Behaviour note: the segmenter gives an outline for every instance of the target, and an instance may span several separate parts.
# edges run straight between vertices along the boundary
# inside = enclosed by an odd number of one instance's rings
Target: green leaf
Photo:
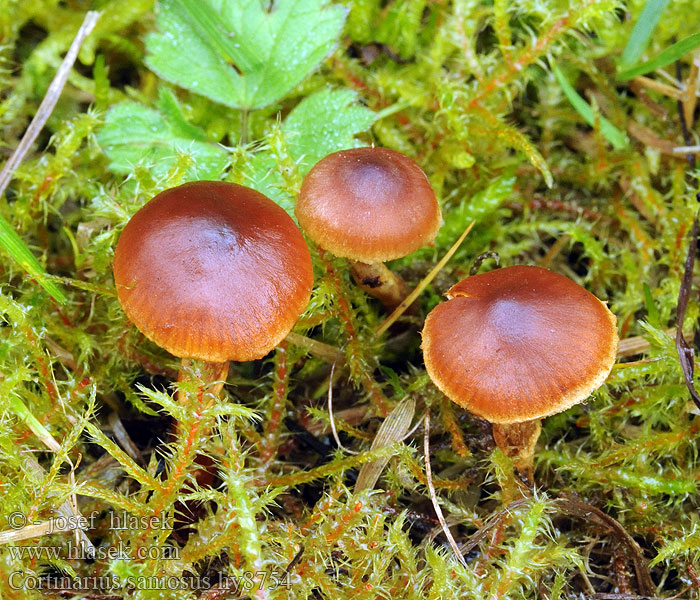
[[[618,80],[625,81],[631,79],[637,76],[642,75],[663,67],[674,62],[684,56],[687,52],[700,45],[700,32],[689,36],[677,42],[664,50],[654,57],[649,60],[624,70],[618,74]]]
[[[55,451],[56,447],[60,448],[60,446],[56,441],[51,434],[37,418],[28,408],[21,398],[12,392],[6,397],[8,404],[19,417],[24,420],[30,430],[52,450]]]
[[[187,179],[218,179],[228,163],[228,154],[224,148],[209,142],[203,132],[186,121],[174,96],[169,91],[163,91],[159,103],[161,112],[134,102],[126,102],[117,105],[107,113],[105,125],[98,135],[98,141],[111,161],[109,169],[120,174],[127,174],[139,163],[146,163],[156,177],[167,175],[183,153],[191,158],[192,163],[187,170]]]
[[[594,126],[596,121],[593,109],[575,90],[567,80],[557,66],[553,65],[553,72],[566,96],[576,110],[590,126]],[[612,144],[615,149],[621,149],[628,147],[628,140],[626,134],[618,129],[603,116],[599,116],[598,120],[601,134]]]
[[[343,7],[330,4],[325,0],[277,0],[267,12],[259,0],[161,0],[158,21],[160,32],[148,36],[146,42],[148,53],[146,64],[162,78],[228,106],[245,110],[261,108],[277,102],[314,70],[332,50],[341,32],[346,12]]]
[[[354,136],[370,127],[375,119],[375,114],[365,107],[355,104],[356,94],[350,90],[335,90],[325,89],[306,98],[295,107],[285,120],[283,128],[293,157],[299,162],[301,174],[305,175],[315,163],[330,153],[357,146]]]
[[[33,254],[13,228],[4,218],[0,216],[0,246],[4,248],[13,259],[28,273],[35,278],[40,285],[58,302],[64,303],[68,300],[61,290],[53,282],[49,280],[47,274]]]
[[[314,164],[330,153],[354,147],[359,145],[354,136],[370,127],[377,116],[370,110],[353,102],[357,95],[350,90],[334,90],[324,89],[304,99],[290,112],[282,126],[282,130],[289,154],[296,164],[301,176],[305,176]],[[247,161],[246,184],[269,197],[289,212],[293,213],[294,203],[290,193],[284,190],[284,183],[278,169],[277,161],[271,151],[263,151],[255,154]]]
[[[170,127],[171,132],[176,136],[183,139],[189,139],[202,142],[208,142],[207,138],[203,131],[187,122],[175,97],[169,90],[162,88],[159,93],[158,108],[163,114]]]
[[[623,70],[628,68],[636,62],[645,50],[648,45],[651,36],[657,24],[669,1],[670,0],[647,0],[643,10],[636,23],[624,49],[620,58],[619,69]]]

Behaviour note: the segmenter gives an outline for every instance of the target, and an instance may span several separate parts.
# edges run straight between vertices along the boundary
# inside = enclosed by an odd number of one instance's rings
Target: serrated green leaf
[[[592,108],[575,90],[567,80],[556,64],[553,68],[553,72],[556,78],[569,101],[578,113],[590,126],[594,126],[596,120]],[[600,128],[600,133],[612,144],[615,149],[621,149],[628,147],[628,140],[626,134],[620,130],[602,116],[599,116],[598,121]]]
[[[49,280],[46,273],[38,261],[13,228],[4,218],[0,216],[0,247],[4,248],[11,257],[28,273],[35,278],[40,285],[57,301],[64,304],[68,300],[63,293],[53,282]]]
[[[306,98],[291,111],[284,123],[283,129],[288,140],[289,148],[295,159],[299,161],[301,174],[305,175],[314,164],[330,153],[357,146],[354,135],[365,130],[374,122],[375,116],[373,112],[362,106],[355,104],[356,94],[350,90],[335,90],[325,89]]]
[[[222,147],[206,141],[206,136],[202,131],[186,122],[174,97],[169,92],[161,93],[159,105],[163,113],[134,102],[126,102],[117,105],[107,113],[105,125],[98,135],[98,141],[111,161],[110,169],[116,173],[127,174],[138,164],[147,164],[156,177],[165,175],[178,160],[178,155],[186,154],[192,158],[192,164],[187,171],[187,179],[218,179],[228,163],[228,154]]]
[[[300,175],[305,176],[314,164],[330,153],[358,146],[355,135],[367,129],[375,121],[375,113],[364,107],[354,103],[357,94],[349,90],[334,90],[324,89],[306,98],[295,107],[287,117],[282,127],[288,150],[298,167]],[[277,161],[270,151],[255,153],[247,162],[248,168],[246,184],[271,198],[291,214],[294,208],[294,203],[289,193],[284,191],[284,184],[277,167]]]
[[[162,88],[159,94],[158,108],[163,114],[170,128],[171,133],[180,138],[204,142],[208,141],[203,131],[187,122],[175,97],[169,90]]]
[[[262,108],[278,101],[309,74],[331,52],[342,29],[346,10],[342,7],[330,4],[325,0],[277,0],[268,13],[259,0],[161,0],[158,21],[159,33],[149,35],[146,42],[149,54],[146,64],[162,78],[223,104],[240,109]]]
[[[620,72],[617,78],[621,81],[626,81],[633,78],[653,71],[672,63],[681,58],[689,51],[700,45],[700,32],[689,36],[681,40],[670,46],[651,59]]]

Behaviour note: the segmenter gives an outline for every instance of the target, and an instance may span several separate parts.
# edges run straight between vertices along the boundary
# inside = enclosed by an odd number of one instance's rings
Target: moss
[[[127,598],[216,598],[207,588],[223,582],[236,589],[231,598],[543,598],[663,596],[700,597],[698,410],[688,397],[672,334],[698,189],[697,171],[668,148],[685,144],[676,99],[664,94],[673,83],[673,64],[647,75],[654,81],[618,81],[615,69],[645,2],[601,0],[389,0],[347,0],[344,30],[320,64],[268,105],[254,110],[210,98],[161,78],[148,68],[157,21],[154,3],[142,0],[68,1],[0,1],[0,150],[6,157],[17,146],[85,12],[93,4],[105,14],[88,39],[52,117],[0,202],[0,212],[68,300],[58,304],[3,248],[0,266],[0,532],[74,512],[71,502],[91,521],[87,535],[98,555],[70,554],[82,538],[61,532],[0,545],[0,598],[44,598],[48,591],[16,589],[71,576],[76,587]],[[540,264],[567,275],[606,301],[617,316],[622,338],[644,337],[639,353],[622,358],[605,385],[585,404],[545,420],[536,456],[536,491],[524,499],[510,460],[494,449],[488,425],[445,401],[425,375],[419,345],[421,316],[409,316],[379,339],[373,333],[384,317],[381,306],[353,286],[346,263],[312,247],[316,282],[312,298],[295,331],[325,345],[320,355],[290,342],[261,361],[233,366],[220,403],[194,393],[186,407],[173,400],[178,362],[131,327],[117,302],[110,268],[114,246],[129,217],[157,192],[203,174],[256,187],[291,211],[301,180],[320,152],[371,143],[403,151],[422,165],[438,194],[445,222],[435,244],[390,265],[417,285],[473,219],[477,224],[457,253],[419,299],[423,317],[483,252],[497,252],[503,265]],[[455,560],[433,513],[426,485],[420,425],[404,441],[369,450],[382,418],[409,393],[416,401],[416,420],[430,407],[433,481],[443,511],[465,553],[466,567]],[[643,57],[650,57],[694,32],[698,12],[692,1],[670,0]],[[360,465],[385,456],[391,458],[375,490],[352,491]],[[350,454],[335,448],[326,404],[332,355],[343,350],[332,381],[336,430]],[[552,70],[553,64],[590,109],[592,126],[574,107]],[[692,50],[678,61],[686,86],[698,85]],[[692,294],[683,327],[691,338],[698,319],[697,294]],[[140,520],[119,531],[112,519],[126,515]],[[139,131],[137,117],[156,125],[151,138]],[[616,149],[603,119],[623,137]],[[685,95],[686,117],[698,114]],[[295,47],[280,47],[293,62]],[[128,148],[131,163],[119,165]]]

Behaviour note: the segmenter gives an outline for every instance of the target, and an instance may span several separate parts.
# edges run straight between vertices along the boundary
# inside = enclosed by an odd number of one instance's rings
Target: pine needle
[[[413,291],[387,318],[377,329],[375,333],[377,337],[382,335],[405,311],[418,297],[442,269],[458,249],[473,227],[476,221],[472,221],[458,239],[431,271],[425,277]]]

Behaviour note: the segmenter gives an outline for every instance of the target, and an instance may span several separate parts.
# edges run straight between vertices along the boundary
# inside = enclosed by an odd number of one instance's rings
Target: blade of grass
[[[567,80],[556,65],[553,65],[553,72],[566,96],[575,109],[590,126],[594,126],[596,119],[592,108],[575,90]],[[628,140],[626,135],[601,115],[598,119],[601,134],[612,144],[615,149],[622,149],[628,147]]]
[[[668,65],[683,57],[687,52],[700,45],[700,32],[689,36],[679,41],[665,49],[654,57],[642,63],[638,64],[619,72],[617,80],[626,81],[638,76],[651,72]]]
[[[651,36],[657,24],[669,1],[670,0],[648,0],[645,5],[632,31],[621,56],[618,69],[625,70],[638,61],[640,57],[648,45]]]
[[[61,290],[51,281],[47,279],[47,275],[39,262],[12,227],[4,218],[0,216],[0,244],[15,261],[28,273],[35,278],[40,285],[57,301],[64,304],[68,300]]]
[[[15,413],[19,415],[25,422],[30,429],[52,452],[59,453],[61,449],[60,445],[50,433],[32,413],[20,398],[19,398],[10,393],[9,398],[9,402]]]

